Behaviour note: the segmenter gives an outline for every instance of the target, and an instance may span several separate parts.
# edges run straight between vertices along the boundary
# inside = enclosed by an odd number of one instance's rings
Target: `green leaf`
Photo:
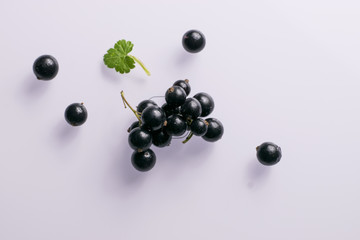
[[[129,41],[123,40],[119,40],[114,46],[114,48],[109,49],[105,55],[104,56],[104,64],[110,68],[115,68],[116,71],[121,73],[121,74],[125,73],[129,73],[131,69],[135,68],[135,63],[134,59],[127,55],[132,51],[133,47],[133,44]]]
[[[116,71],[121,73],[121,74],[125,73],[129,73],[131,69],[135,68],[135,62],[139,64],[143,69],[148,76],[150,76],[150,72],[140,60],[134,56],[128,54],[132,51],[133,47],[133,44],[129,41],[127,41],[123,39],[123,40],[118,41],[114,46],[114,48],[109,49],[105,55],[104,56],[104,64],[110,68],[115,68]]]

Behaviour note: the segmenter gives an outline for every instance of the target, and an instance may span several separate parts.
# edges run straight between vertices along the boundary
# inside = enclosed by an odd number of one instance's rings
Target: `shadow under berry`
[[[267,180],[270,174],[270,167],[260,164],[257,159],[252,159],[247,166],[247,176],[248,180],[247,185],[248,183],[248,188],[253,188],[262,184]]]

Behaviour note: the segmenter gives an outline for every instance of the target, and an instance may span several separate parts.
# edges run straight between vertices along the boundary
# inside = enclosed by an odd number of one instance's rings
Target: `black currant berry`
[[[165,95],[165,99],[168,104],[174,107],[180,106],[183,105],[186,99],[186,93],[184,89],[178,86],[172,86],[166,91]]]
[[[185,91],[187,96],[188,96],[191,90],[190,83],[189,85],[189,80],[187,79],[183,80],[178,80],[172,85],[182,87]]]
[[[53,56],[49,55],[42,55],[36,59],[33,65],[33,71],[37,78],[37,79],[42,80],[49,80],[53,79],[57,75],[59,68],[59,66],[57,61]]]
[[[127,131],[128,132],[130,133],[134,128],[139,127],[140,127],[140,125],[139,121],[134,121],[136,122],[133,122],[130,126]]]
[[[192,121],[190,126],[191,130],[192,133],[197,136],[201,136],[205,135],[208,129],[208,123],[203,119],[199,118],[197,119]]]
[[[142,113],[145,108],[149,106],[157,106],[157,105],[154,101],[150,100],[144,100],[140,102],[137,107],[137,112]]]
[[[71,125],[74,126],[79,126],[86,122],[88,114],[86,109],[83,103],[74,103],[72,104],[71,104],[66,108],[64,116],[65,116],[65,120]]]
[[[270,142],[265,142],[256,148],[257,152],[257,157],[260,163],[264,165],[269,166],[274,165],[279,162],[282,156],[281,148],[275,144]]]
[[[185,120],[180,116],[176,114],[177,115],[173,115],[167,118],[166,131],[170,136],[180,136],[184,134],[186,132],[187,128],[187,124]]]
[[[193,97],[196,99],[200,102],[202,110],[201,117],[205,117],[212,113],[212,110],[213,112],[215,106],[213,98],[208,94],[203,92],[199,93],[198,93]]]
[[[152,141],[153,145],[157,146],[158,147],[164,147],[169,146],[172,138],[172,136],[171,136],[166,132],[166,128],[164,126],[163,128],[157,131],[151,133],[152,135]]]
[[[188,30],[183,36],[182,40],[182,44],[185,50],[191,53],[196,53],[201,51],[205,46],[206,42],[205,37],[200,31],[196,30]]]
[[[164,103],[161,108],[162,108],[166,116],[167,117],[171,116],[171,115],[180,113],[180,107],[175,107],[170,105],[166,103]]]
[[[223,132],[224,134],[224,129],[222,123],[218,120],[214,118],[209,118],[205,120],[208,124],[208,129],[205,135],[201,137],[203,138],[203,139],[210,142],[214,142],[222,138]]]
[[[156,106],[148,106],[148,107],[144,109],[141,115],[141,120],[145,127],[152,131],[155,131],[161,129],[166,119],[165,113],[164,112],[160,107]]]
[[[201,105],[199,101],[197,99],[193,98],[188,98],[184,101],[186,102],[181,106],[181,108],[180,112],[185,119],[195,119],[199,117],[201,115],[202,111]]]
[[[151,146],[152,142],[152,138],[150,132],[146,130],[139,127],[135,128],[130,132],[130,133],[128,137],[128,142],[131,148],[139,152],[147,150]]]
[[[137,169],[138,171],[145,172],[151,170],[154,166],[156,162],[156,156],[154,152],[150,149],[148,149],[142,152],[134,151],[131,157],[132,164],[136,170]]]

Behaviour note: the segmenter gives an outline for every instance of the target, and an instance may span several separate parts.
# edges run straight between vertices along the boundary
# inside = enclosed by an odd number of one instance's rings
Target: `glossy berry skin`
[[[209,115],[213,112],[215,105],[213,98],[208,94],[203,92],[199,93],[198,93],[193,97],[196,99],[200,102],[202,110],[201,117],[205,117]]]
[[[199,118],[197,119],[192,121],[191,126],[190,124],[190,129],[193,134],[197,136],[204,136],[206,133],[208,129],[208,122],[207,122],[203,119]]]
[[[277,164],[280,160],[282,156],[281,148],[275,144],[271,142],[265,142],[256,148],[257,152],[257,158],[261,164],[268,166],[271,166]]]
[[[147,128],[152,131],[155,131],[161,129],[166,119],[165,113],[164,112],[160,107],[156,106],[149,106],[143,110],[141,117],[142,122],[146,128]]]
[[[139,121],[134,121],[136,122],[133,122],[130,126],[127,131],[128,132],[130,133],[134,128],[139,127],[140,127],[140,125]]]
[[[196,30],[188,30],[183,36],[182,40],[182,44],[185,50],[191,53],[197,53],[201,51],[205,47],[206,41],[205,36],[200,31]]]
[[[143,172],[145,172],[151,170],[154,166],[156,162],[156,156],[154,152],[150,149],[146,149],[148,150],[141,152],[134,151],[131,157],[131,160],[132,164],[136,170]]]
[[[169,105],[166,103],[164,103],[161,108],[162,108],[166,116],[167,117],[171,116],[171,115],[180,113],[180,107],[174,107],[170,105]]]
[[[158,147],[164,147],[169,146],[172,138],[172,136],[168,135],[166,131],[166,127],[163,127],[163,128],[157,131],[151,133],[152,135],[152,139],[153,145],[157,146]]]
[[[147,150],[151,146],[152,142],[152,138],[150,132],[146,130],[139,127],[136,127],[138,128],[134,128],[129,134],[128,139],[129,146],[133,149],[140,152],[143,151]]]
[[[199,117],[201,115],[202,111],[201,105],[199,101],[197,99],[193,98],[187,98],[185,102],[181,107],[181,108],[180,112],[185,119],[195,119]]]
[[[57,74],[59,69],[59,66],[57,61],[53,56],[49,55],[42,55],[36,59],[33,65],[33,71],[37,78],[37,79],[42,80],[50,80],[56,77]]]
[[[208,129],[205,135],[201,137],[203,138],[203,139],[209,142],[213,142],[217,141],[222,138],[224,131],[224,129],[222,123],[218,120],[214,118],[209,118],[204,120],[208,123]]]
[[[186,132],[187,128],[187,124],[185,120],[180,116],[176,114],[177,115],[173,115],[167,118],[166,132],[171,136],[180,136],[184,134]]]
[[[188,96],[191,91],[191,86],[190,88],[189,80],[187,79],[183,80],[178,80],[175,82],[174,82],[173,86],[178,86],[184,89],[186,93],[186,96]]]
[[[177,86],[172,86],[166,91],[165,96],[166,103],[174,107],[177,107],[183,105],[186,99],[186,94],[185,90],[181,87]]]
[[[140,102],[137,107],[137,112],[142,113],[144,109],[148,107],[149,106],[157,106],[157,105],[154,101],[150,100],[144,100]]]
[[[87,111],[83,103],[72,103],[74,104],[70,104],[66,109],[64,114],[65,118],[65,119],[70,125],[75,126],[79,126],[86,122],[88,115]]]

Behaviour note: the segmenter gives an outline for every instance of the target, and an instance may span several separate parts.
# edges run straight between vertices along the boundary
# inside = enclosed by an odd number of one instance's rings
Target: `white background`
[[[0,102],[1,112],[0,139],[0,239],[68,240],[199,239],[275,239],[334,239],[360,239],[360,198],[359,115],[360,61],[360,2],[353,0],[332,0],[180,1],[140,0],[66,1],[2,1],[0,5]],[[183,146],[178,139],[165,149],[153,148],[157,155],[157,163],[151,172],[141,173],[133,169],[130,158],[132,152],[128,146],[126,129],[135,119],[130,110],[124,108],[120,96],[121,89],[133,105],[153,96],[163,95],[175,80],[189,78],[193,93],[206,92],[213,96],[216,106],[212,115],[223,122],[226,132],[220,141],[211,144],[196,137]],[[139,66],[124,76],[103,66],[102,56],[120,38],[134,42],[133,54],[141,59],[153,74],[148,78]],[[58,59],[60,68],[57,78],[47,82],[36,80],[32,71],[33,61],[42,54],[51,54]],[[277,166],[263,167],[256,160],[255,147],[265,141],[273,141],[283,148],[283,158]],[[181,46],[182,35],[189,29],[200,29],[208,39],[205,49],[199,54],[188,54]],[[65,108],[73,102],[84,102],[89,114],[88,120],[83,126],[75,128],[67,125],[63,116]]]

